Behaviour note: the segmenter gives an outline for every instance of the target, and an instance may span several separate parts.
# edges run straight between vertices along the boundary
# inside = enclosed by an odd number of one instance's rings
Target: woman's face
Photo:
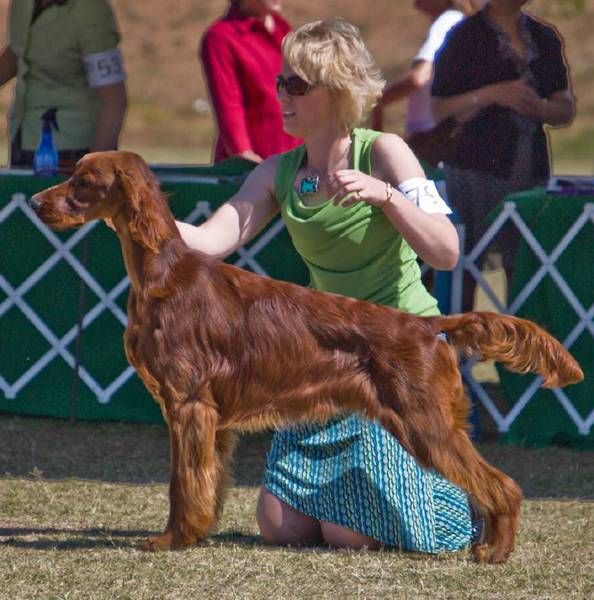
[[[335,111],[329,89],[319,86],[315,86],[303,95],[290,95],[285,88],[277,91],[277,98],[281,106],[284,130],[289,134],[298,137],[307,138],[330,126],[335,126]],[[285,79],[296,76],[296,72],[284,61],[281,76]]]

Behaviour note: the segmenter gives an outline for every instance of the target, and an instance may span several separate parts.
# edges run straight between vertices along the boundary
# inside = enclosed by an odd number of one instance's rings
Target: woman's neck
[[[307,168],[322,173],[326,173],[330,170],[334,170],[348,167],[350,151],[351,141],[350,131],[346,130],[341,132],[332,132],[322,133],[310,138],[305,138]]]
[[[242,14],[248,17],[254,18],[261,22],[265,28],[269,33],[273,32],[275,27],[275,23],[273,15],[269,12],[260,11],[256,11],[252,10],[248,4],[244,3],[239,3],[237,6]]]
[[[489,18],[505,31],[512,33],[517,31],[522,12],[520,8],[516,5],[512,5],[506,2],[502,2],[495,0],[491,0],[487,7]]]

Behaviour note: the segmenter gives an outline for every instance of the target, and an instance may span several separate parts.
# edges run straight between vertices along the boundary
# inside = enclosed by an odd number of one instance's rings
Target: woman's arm
[[[94,88],[99,98],[101,104],[94,136],[91,142],[90,151],[96,151],[113,150],[117,148],[118,144],[118,140],[122,126],[127,106],[127,95],[125,83],[121,82]]]
[[[516,79],[488,85],[460,94],[448,97],[432,97],[432,110],[438,122],[448,117],[453,117],[462,122],[468,121],[483,109],[491,105],[497,105],[511,109],[525,116],[540,122],[555,126],[564,125],[571,121],[575,112],[575,102],[569,90],[565,90],[554,92],[546,99],[541,98],[533,88],[523,79]]]
[[[534,116],[540,109],[541,100],[533,88],[524,79],[516,79],[487,85],[459,94],[447,97],[432,97],[432,108],[435,118],[439,122],[448,117],[453,117],[461,123],[469,120],[482,110],[492,105],[506,107],[526,116]]]
[[[212,108],[216,119],[220,140],[228,156],[239,155],[249,160],[260,162],[261,158],[253,150],[248,127],[244,95],[238,73],[237,57],[233,54],[232,45],[225,36],[215,29],[207,32],[202,41],[199,51],[199,57],[202,62],[203,70],[206,80]]]
[[[393,226],[405,239],[421,259],[434,268],[442,270],[454,269],[459,257],[459,242],[456,230],[446,215],[426,212],[399,191],[387,185],[396,186],[414,178],[426,178],[423,169],[411,150],[401,138],[392,134],[382,134],[373,144],[372,157],[374,166],[373,175],[368,175],[356,170],[345,170],[335,173],[334,178],[337,195],[336,202],[348,206],[360,201],[366,202],[382,209]],[[344,199],[347,194],[351,194],[348,199]]]
[[[255,237],[280,210],[274,195],[274,186],[277,159],[273,156],[263,162],[252,171],[238,192],[224,204],[205,222],[199,226],[177,221],[176,223],[182,237],[188,246],[205,254],[218,258],[224,258]]]
[[[428,84],[432,76],[433,70],[433,66],[431,62],[426,60],[415,60],[406,74],[389,85],[384,92],[373,112],[372,119],[372,127],[377,130],[383,129],[383,109],[390,104],[407,97],[417,90]]]

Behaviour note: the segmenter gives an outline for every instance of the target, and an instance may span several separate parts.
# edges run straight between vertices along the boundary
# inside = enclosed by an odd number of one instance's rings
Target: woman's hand
[[[346,208],[354,205],[360,202],[364,202],[376,207],[381,208],[385,205],[388,198],[386,183],[376,178],[354,169],[347,169],[337,171],[328,178],[329,195],[334,195],[333,201],[334,205],[341,205]]]
[[[491,95],[495,103],[501,106],[509,108],[524,116],[531,118],[538,121],[542,121],[543,105],[543,100],[531,86],[523,79],[516,79],[490,85],[489,95]]]
[[[261,163],[263,160],[263,158],[252,150],[246,150],[236,155],[237,157],[257,163]]]
[[[487,85],[482,87],[450,97],[432,97],[432,110],[438,123],[448,117],[454,117],[460,123],[464,123],[475,118],[480,111],[492,105],[496,105],[511,109],[520,114],[539,122],[546,122],[545,113],[548,104],[545,99],[541,98],[525,79],[520,78]]]

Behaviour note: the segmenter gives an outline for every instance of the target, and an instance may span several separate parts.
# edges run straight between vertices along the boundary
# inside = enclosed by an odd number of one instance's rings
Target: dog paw
[[[140,543],[139,548],[141,551],[150,552],[164,551],[169,550],[173,548],[173,536],[171,532],[166,532],[161,535],[157,536],[152,536]]]
[[[480,563],[489,564],[500,564],[506,562],[512,552],[512,548],[500,548],[487,544],[477,544],[472,547],[472,553],[475,560]]]

